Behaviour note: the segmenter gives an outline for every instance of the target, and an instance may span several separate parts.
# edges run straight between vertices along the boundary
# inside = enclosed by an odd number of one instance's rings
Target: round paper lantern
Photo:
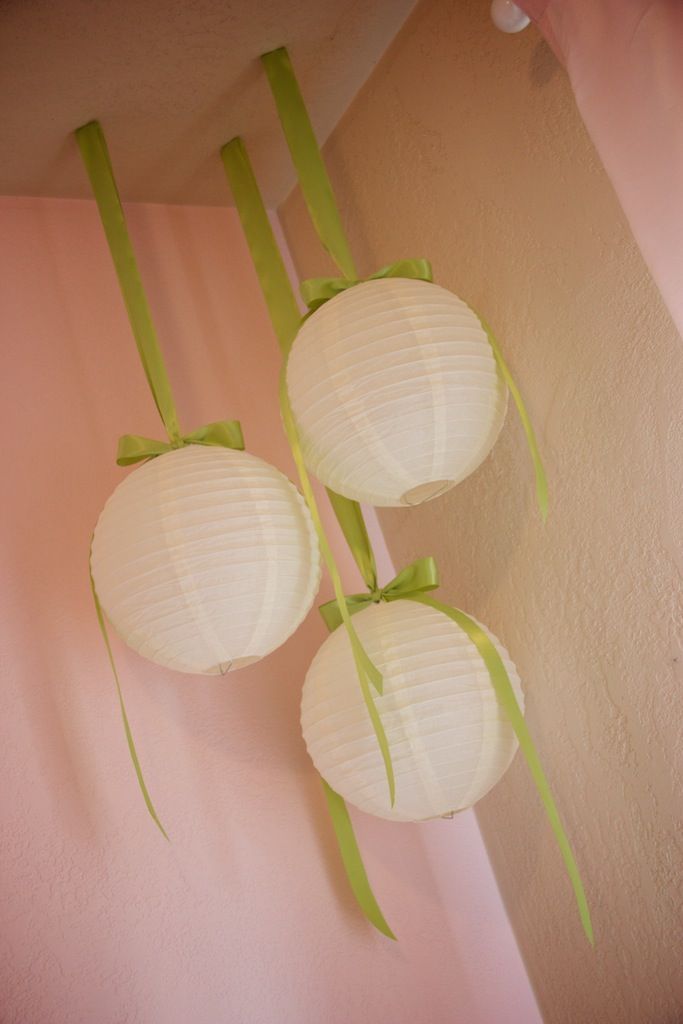
[[[498,702],[487,669],[474,644],[457,624],[437,609],[406,600],[370,605],[352,618],[364,648],[383,675],[383,695],[373,694],[387,737],[396,779],[396,805],[390,806],[386,774],[379,746],[362,696],[346,631],[340,626],[325,641],[310,666],[303,690],[301,719],[303,735],[310,755],[321,776],[348,802],[369,813],[392,820],[420,821],[469,807],[486,794],[508,768],[518,745],[513,731]],[[501,645],[490,636],[502,658],[521,708],[524,700],[516,670]]]
[[[311,606],[319,585],[320,565],[317,540],[308,509],[297,490],[283,474],[260,459],[243,451],[192,445],[162,455],[138,467],[117,487],[103,508],[93,536],[91,563],[94,581],[102,608],[121,638],[138,653],[163,666],[185,672],[215,675],[251,664],[277,648],[295,631]]]
[[[448,290],[421,280],[387,278],[355,285],[327,302],[303,323],[290,353],[287,374],[288,389],[306,463],[322,483],[343,496],[377,506],[415,505],[444,493],[476,469],[492,449],[503,423],[507,404],[507,388],[501,378],[485,330],[470,308]]]

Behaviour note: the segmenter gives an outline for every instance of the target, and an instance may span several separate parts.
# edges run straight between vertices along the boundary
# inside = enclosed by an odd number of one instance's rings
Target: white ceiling
[[[74,128],[96,117],[103,123],[122,197],[126,200],[224,205],[231,201],[218,156],[219,146],[237,134],[244,136],[269,205],[283,200],[295,181],[258,55],[281,45],[288,46],[319,137],[326,138],[404,21],[416,0],[149,0],[0,0],[0,193],[83,198],[90,194],[72,134]]]

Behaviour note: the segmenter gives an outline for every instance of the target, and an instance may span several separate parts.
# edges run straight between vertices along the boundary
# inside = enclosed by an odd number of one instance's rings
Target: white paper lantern
[[[507,769],[517,748],[517,739],[497,699],[487,669],[476,647],[456,623],[438,610],[407,600],[372,605],[353,616],[353,623],[368,654],[383,675],[383,694],[374,697],[387,737],[395,774],[396,796],[394,808],[390,806],[385,769],[377,741],[362,696],[346,631],[340,626],[325,641],[310,666],[303,689],[301,723],[308,751],[320,775],[348,802],[369,813],[392,820],[420,821],[469,807],[486,794]],[[523,697],[517,673],[503,647],[489,634],[504,663],[522,710]]]
[[[99,600],[112,625],[129,646],[154,662],[183,672],[216,675],[253,663],[279,646],[294,632],[310,608],[320,583],[319,547],[308,509],[296,489],[283,474],[257,457],[239,450],[191,445],[163,455],[138,467],[113,491],[102,512],[93,535],[91,566]]]
[[[378,506],[415,505],[445,492],[474,471],[488,455],[501,429],[507,406],[507,389],[499,373],[487,335],[475,314],[454,294],[427,281],[403,279],[381,279],[354,286],[330,300],[303,323],[290,353],[287,375],[289,395],[307,465],[323,484],[346,497]]]

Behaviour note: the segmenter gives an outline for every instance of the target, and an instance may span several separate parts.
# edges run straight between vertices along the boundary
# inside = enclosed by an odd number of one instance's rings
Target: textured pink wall
[[[172,842],[167,846],[147,817],[128,758],[111,681],[89,596],[86,566],[89,536],[103,501],[122,476],[113,459],[117,435],[128,430],[159,436],[159,425],[133,345],[94,208],[88,201],[1,200],[0,281],[4,347],[1,412],[4,444],[2,658],[0,769],[5,791],[2,814],[0,951],[3,1024],[232,1024],[366,1024],[490,1024],[535,1024],[537,1013],[473,816],[422,826],[395,826],[357,814],[359,833],[378,895],[402,942],[395,946],[366,927],[348,894],[314,773],[306,756],[298,727],[298,699],[304,671],[324,632],[314,613],[293,641],[255,668],[224,680],[173,675],[141,660],[116,642],[116,654],[147,780]],[[131,226],[178,398],[181,421],[189,428],[226,416],[240,417],[251,450],[290,471],[276,408],[277,353],[234,213],[209,209],[138,205],[130,210]]]

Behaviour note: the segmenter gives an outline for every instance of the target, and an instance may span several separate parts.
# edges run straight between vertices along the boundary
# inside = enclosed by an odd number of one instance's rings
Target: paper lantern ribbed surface
[[[507,769],[517,748],[517,739],[498,702],[485,665],[474,644],[457,624],[438,610],[409,600],[373,604],[352,617],[362,644],[384,677],[384,693],[374,696],[387,736],[396,778],[396,802],[391,809],[385,771],[379,747],[362,696],[346,631],[340,626],[325,641],[310,666],[303,690],[301,719],[303,735],[310,755],[321,776],[348,802],[369,813],[393,820],[420,821],[469,807],[486,794]],[[516,670],[502,646],[487,631],[503,660],[521,708],[524,700]]]
[[[320,307],[301,327],[290,354],[287,375],[289,395],[307,465],[324,484],[344,496],[378,506],[414,505],[445,492],[475,470],[490,452],[501,428],[507,407],[507,389],[500,375],[485,331],[473,311],[452,293],[427,281],[392,278],[366,282],[348,289]]]
[[[116,631],[136,652],[164,666],[188,673],[219,674],[247,665],[274,650],[294,632],[310,608],[318,588],[320,576],[319,550],[310,514],[297,490],[283,474],[262,460],[243,451],[193,445],[163,455],[140,466],[127,476],[107,501],[94,532],[91,561],[93,576],[101,605]]]

